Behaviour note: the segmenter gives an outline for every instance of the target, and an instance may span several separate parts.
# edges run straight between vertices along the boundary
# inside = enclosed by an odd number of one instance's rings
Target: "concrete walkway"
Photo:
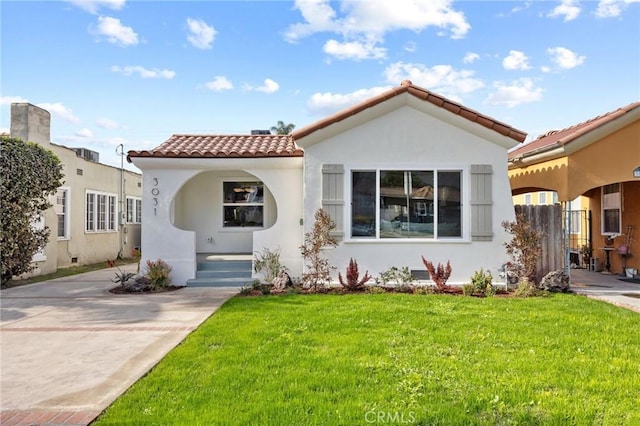
[[[115,275],[116,267],[0,291],[1,304],[0,325],[0,425],[72,424],[85,425],[89,423],[205,320],[226,300],[238,292],[238,288],[184,288],[177,291],[151,295],[113,295],[107,291],[117,285],[110,281]],[[128,265],[120,269],[135,272],[136,265]]]
[[[597,299],[625,308],[635,311],[640,313],[640,284],[621,281],[622,276],[597,272],[592,272],[580,269],[571,270],[571,289],[576,293],[585,295],[592,298]]]

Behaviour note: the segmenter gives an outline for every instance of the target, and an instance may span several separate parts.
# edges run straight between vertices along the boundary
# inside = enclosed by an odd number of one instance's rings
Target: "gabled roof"
[[[268,157],[303,157],[303,151],[297,146],[295,141],[323,128],[327,127],[394,97],[407,93],[419,99],[430,103],[519,142],[525,141],[526,133],[420,87],[414,85],[408,80],[404,80],[400,86],[378,95],[287,135],[191,135],[181,134],[173,135],[166,141],[152,150],[134,151],[128,151],[127,161],[134,157],[183,158],[245,158]]]
[[[129,151],[127,158],[136,157],[188,158],[245,158],[268,157],[300,157],[304,154],[295,144],[293,138],[289,135],[192,135],[176,134],[157,147],[149,151]]]
[[[544,152],[561,146],[565,146],[585,135],[628,114],[637,108],[640,108],[640,101],[617,109],[575,125],[561,130],[552,130],[540,136],[535,140],[520,147],[510,152],[508,158],[512,159]]]
[[[508,137],[518,142],[523,142],[527,135],[526,133],[462,105],[448,99],[442,96],[415,85],[410,80],[404,80],[399,87],[396,87],[371,98],[310,125],[295,131],[291,134],[295,140],[300,139],[316,131],[331,125],[404,93],[407,93],[417,98],[430,103],[478,124],[495,131],[500,134]]]

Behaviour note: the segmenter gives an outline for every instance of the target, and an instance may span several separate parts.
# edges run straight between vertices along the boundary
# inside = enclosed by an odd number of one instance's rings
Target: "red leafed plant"
[[[363,277],[359,280],[359,274],[357,262],[351,257],[348,268],[346,270],[346,282],[342,276],[340,272],[338,276],[339,281],[345,290],[350,291],[356,291],[364,289],[365,285],[372,277],[368,273],[368,271],[366,271]]]
[[[422,261],[426,268],[429,273],[431,279],[435,282],[437,291],[442,292],[446,291],[448,287],[445,282],[449,279],[452,269],[448,260],[446,266],[444,266],[440,263],[438,263],[437,267],[434,267],[433,263],[427,260],[422,256]]]

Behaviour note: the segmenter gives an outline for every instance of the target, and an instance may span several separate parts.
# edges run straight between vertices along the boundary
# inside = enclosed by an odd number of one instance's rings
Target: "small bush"
[[[471,278],[471,283],[474,292],[487,296],[494,295],[496,290],[492,284],[492,276],[490,272],[485,272],[481,267],[480,271],[476,271]]]
[[[338,276],[339,281],[343,288],[347,291],[357,291],[365,289],[365,285],[372,277],[368,273],[368,271],[366,271],[363,277],[359,279],[359,274],[357,262],[352,258],[351,258],[348,266],[346,272],[346,281],[342,276],[340,272]]]
[[[165,288],[171,285],[171,280],[170,273],[172,269],[164,260],[158,259],[157,261],[147,260],[146,265],[146,270],[145,277],[149,279],[151,285],[154,289]]]
[[[519,297],[532,297],[541,295],[542,293],[540,289],[538,289],[535,283],[525,278],[519,282],[518,286],[514,292],[514,296]]]
[[[472,284],[464,284],[462,287],[462,289],[463,295],[468,296],[472,296],[475,290],[475,286]]]
[[[118,267],[118,272],[115,273],[115,278],[111,280],[113,281],[111,282],[118,283],[123,286],[131,279],[137,274],[130,272],[125,272],[121,270]]]
[[[435,283],[437,291],[441,292],[445,292],[448,288],[446,282],[450,276],[452,269],[449,261],[448,260],[446,266],[443,266],[440,262],[435,268],[432,262],[427,260],[422,256],[422,261],[430,275],[431,280]]]
[[[392,284],[413,286],[413,278],[410,271],[407,266],[400,268],[393,266],[387,270],[382,272],[376,280],[377,283],[380,283],[385,286]]]
[[[526,278],[530,281],[535,281],[538,258],[541,252],[541,245],[542,241],[545,236],[543,232],[533,229],[527,218],[521,213],[516,216],[516,222],[503,221],[502,225],[505,230],[512,235],[512,239],[504,244],[508,256],[514,261],[507,263],[507,273],[513,273],[521,280]]]
[[[247,285],[246,285],[242,287],[241,288],[239,292],[242,295],[247,295],[252,293],[253,289],[251,286]]]
[[[279,273],[288,271],[288,269],[280,263],[280,249],[271,250],[265,247],[261,253],[258,252],[254,253],[254,259],[253,264],[255,273],[262,273],[264,277],[264,281],[267,283],[272,283],[274,279]]]

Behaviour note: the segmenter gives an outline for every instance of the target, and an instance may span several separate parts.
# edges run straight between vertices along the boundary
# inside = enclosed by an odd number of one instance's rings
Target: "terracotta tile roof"
[[[627,114],[633,110],[640,107],[640,101],[638,101],[586,121],[561,130],[551,130],[540,136],[536,139],[510,152],[508,157],[511,159],[535,152],[540,152],[560,146],[566,145],[588,133]]]
[[[244,158],[267,157],[299,157],[303,156],[302,150],[298,148],[290,135],[190,135],[178,134],[172,136],[166,141],[157,147],[149,151],[129,151],[127,158],[140,157],[187,158]]]
[[[343,120],[364,110],[374,106],[403,93],[408,93],[420,99],[431,103],[435,105],[483,126],[493,130],[518,142],[523,142],[527,135],[526,133],[466,107],[437,94],[420,87],[413,85],[411,81],[405,79],[398,88],[396,87],[326,118],[310,125],[295,131],[291,134],[294,139],[300,139],[316,131]]]

